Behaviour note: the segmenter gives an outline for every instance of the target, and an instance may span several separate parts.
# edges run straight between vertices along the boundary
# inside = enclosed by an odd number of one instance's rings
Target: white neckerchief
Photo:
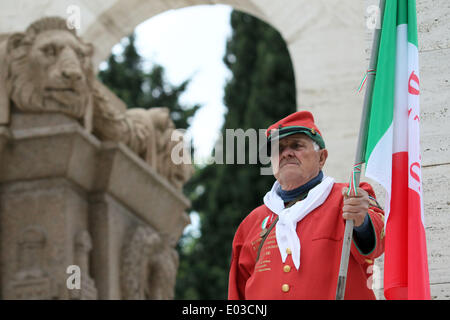
[[[285,208],[283,200],[276,192],[280,185],[276,180],[271,190],[264,197],[264,204],[273,212],[279,216],[279,220],[276,226],[276,238],[282,259],[283,264],[287,257],[286,249],[290,247],[292,254],[292,258],[297,271],[300,266],[300,242],[296,230],[297,223],[302,220],[305,216],[325,202],[330,193],[334,183],[334,179],[331,177],[324,177],[320,183],[309,191],[307,197],[303,200],[298,202],[289,208]]]

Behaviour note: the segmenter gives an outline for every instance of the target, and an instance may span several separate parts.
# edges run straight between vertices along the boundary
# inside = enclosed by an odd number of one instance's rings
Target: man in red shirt
[[[345,299],[376,299],[368,280],[374,260],[384,252],[384,213],[377,203],[371,186],[366,183],[360,183],[357,197],[348,197],[346,193],[348,184],[335,183],[333,178],[324,176],[322,169],[328,156],[324,141],[311,113],[307,111],[299,111],[288,116],[269,127],[266,133],[269,145],[278,143],[280,153],[271,155],[272,166],[276,180],[272,188],[264,197],[264,204],[253,210],[242,222],[236,232],[233,243],[228,295],[229,299],[335,299],[336,290],[345,223],[345,219],[353,219],[355,223],[345,294]]]

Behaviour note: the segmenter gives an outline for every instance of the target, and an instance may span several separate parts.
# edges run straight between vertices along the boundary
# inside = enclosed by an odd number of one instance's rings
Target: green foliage
[[[226,165],[214,164],[198,170],[186,187],[192,202],[192,209],[199,213],[201,220],[201,237],[182,241],[180,247],[180,264],[176,289],[176,299],[223,299],[227,298],[228,277],[231,255],[231,246],[235,231],[242,220],[255,208],[262,204],[262,198],[271,187],[274,181],[273,176],[261,176],[259,165],[242,164]],[[228,110],[222,130],[223,138],[227,129],[266,129],[269,125],[291,113],[296,111],[296,94],[293,70],[286,44],[278,32],[268,25],[256,18],[234,10],[230,18],[233,32],[228,42],[224,62],[232,73],[232,78],[226,83],[224,102]]]
[[[177,128],[187,129],[193,116],[200,106],[199,105],[189,106],[184,106],[179,103],[179,97],[186,89],[191,79],[188,79],[179,85],[173,85],[168,82],[165,77],[164,68],[156,63],[148,73],[143,69],[142,60],[137,51],[135,45],[135,35],[133,34],[128,37],[128,43],[124,48],[122,54],[118,55],[112,54],[107,61],[108,67],[104,70],[100,71],[98,75],[100,80],[107,86],[120,98],[124,101],[129,108],[141,108],[148,109],[154,107],[168,107],[171,112],[171,117]]]

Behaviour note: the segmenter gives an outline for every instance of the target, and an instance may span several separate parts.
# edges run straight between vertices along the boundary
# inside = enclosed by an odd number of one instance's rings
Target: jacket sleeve
[[[384,212],[382,208],[377,204],[375,194],[371,186],[367,183],[361,183],[359,188],[362,188],[369,193],[369,206],[368,213],[370,220],[371,227],[373,228],[373,234],[375,238],[375,244],[373,248],[370,252],[364,253],[360,250],[354,240],[352,242],[351,253],[356,260],[361,264],[366,264],[370,265],[373,264],[374,259],[378,258],[384,251]]]

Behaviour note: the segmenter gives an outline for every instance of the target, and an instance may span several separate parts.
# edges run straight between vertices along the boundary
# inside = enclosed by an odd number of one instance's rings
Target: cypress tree
[[[188,244],[180,248],[180,265],[177,282],[176,299],[226,299],[227,293],[232,240],[239,223],[255,208],[261,205],[264,194],[269,191],[274,181],[274,176],[260,176],[260,166],[253,164],[248,164],[248,158],[245,164],[213,164],[199,170],[187,185],[194,210],[199,213],[201,220],[201,237],[184,242]],[[293,69],[286,45],[280,34],[269,25],[256,18],[238,11],[233,11],[231,17],[232,35],[227,44],[224,62],[233,74],[225,88],[224,102],[228,110],[222,132],[225,140],[225,129],[265,129],[271,124],[296,110],[296,93]]]

